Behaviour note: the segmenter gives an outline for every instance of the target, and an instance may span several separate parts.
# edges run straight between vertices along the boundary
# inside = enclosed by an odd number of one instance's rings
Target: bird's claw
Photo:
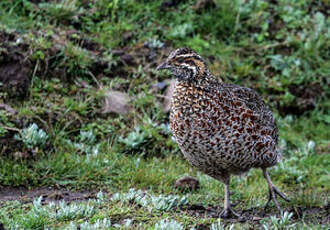
[[[290,199],[276,187],[275,186],[271,186],[269,189],[269,195],[268,200],[264,208],[266,211],[266,209],[268,206],[271,200],[273,200],[277,208],[281,213],[283,212],[281,208],[277,199],[277,195],[278,195],[284,200],[289,203]]]
[[[236,218],[234,217],[239,218],[240,216],[240,215],[234,211],[233,211],[231,207],[227,208],[225,208],[221,211],[219,215],[220,217],[225,219],[233,217]]]

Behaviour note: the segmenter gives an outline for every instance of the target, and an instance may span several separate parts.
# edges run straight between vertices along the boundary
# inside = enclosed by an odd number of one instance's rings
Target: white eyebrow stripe
[[[197,73],[197,69],[196,66],[192,66],[188,64],[184,63],[183,63],[180,65],[187,67],[187,68],[192,70],[194,74],[194,77]]]
[[[178,55],[178,57],[194,57],[198,55],[195,54],[181,54],[183,55]]]

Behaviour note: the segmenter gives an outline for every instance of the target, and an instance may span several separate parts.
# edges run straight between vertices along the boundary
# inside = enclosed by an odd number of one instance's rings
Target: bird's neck
[[[217,78],[214,76],[207,70],[202,74],[200,74],[196,76],[195,77],[188,80],[184,80],[188,82],[186,83],[192,86],[204,88],[205,87],[209,87],[215,84],[218,85],[216,84],[222,83],[222,79],[221,78]]]
[[[196,116],[191,114],[196,114],[200,109],[198,105],[198,100],[205,95],[209,95],[215,92],[214,88],[218,90],[220,85],[222,81],[220,81],[212,75],[210,74],[199,78],[187,80],[183,80],[177,79],[174,90],[173,94],[172,105],[172,114],[176,114],[176,113],[180,114],[184,116]]]

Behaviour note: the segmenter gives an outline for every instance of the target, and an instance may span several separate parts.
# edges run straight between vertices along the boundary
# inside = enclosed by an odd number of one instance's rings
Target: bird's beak
[[[171,66],[166,63],[168,62],[165,62],[161,64],[155,69],[158,71],[164,69],[169,69],[170,67]]]

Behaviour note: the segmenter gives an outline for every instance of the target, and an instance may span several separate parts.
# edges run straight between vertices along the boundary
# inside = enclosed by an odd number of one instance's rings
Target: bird
[[[244,174],[252,168],[259,168],[263,171],[263,175],[267,182],[269,192],[265,210],[272,199],[278,210],[282,211],[278,201],[277,195],[289,203],[290,199],[274,185],[267,170],[278,163],[281,159],[281,154],[277,146],[279,136],[275,118],[260,95],[252,89],[234,84],[226,83],[219,77],[215,77],[210,71],[205,60],[191,48],[184,47],[173,50],[164,62],[157,67],[156,71],[169,70],[176,78],[174,91],[172,97],[170,116],[170,127],[174,137],[185,159],[194,167],[224,184],[224,207],[219,216],[225,218],[241,216],[233,210],[230,200],[231,193],[229,188],[231,176]]]

